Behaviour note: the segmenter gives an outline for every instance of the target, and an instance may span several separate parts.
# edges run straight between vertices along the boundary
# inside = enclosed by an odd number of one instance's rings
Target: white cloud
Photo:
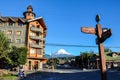
[[[68,52],[64,49],[59,49],[56,54],[60,55],[58,54],[65,54],[70,55],[72,54]]]

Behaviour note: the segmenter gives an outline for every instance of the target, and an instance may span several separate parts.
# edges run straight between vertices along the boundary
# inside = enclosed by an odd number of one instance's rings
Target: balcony
[[[45,39],[39,36],[30,36],[31,39],[43,41]]]
[[[30,43],[30,47],[35,48],[43,48],[43,46],[38,44],[32,43]]]
[[[31,31],[43,33],[44,32],[40,29],[39,28],[31,27]]]

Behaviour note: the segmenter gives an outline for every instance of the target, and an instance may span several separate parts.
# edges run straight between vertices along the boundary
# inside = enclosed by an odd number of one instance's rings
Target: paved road
[[[100,71],[98,70],[83,70],[85,71],[80,70],[68,69],[60,69],[56,70],[53,70],[55,71],[49,70],[38,71],[38,72],[27,75],[27,78],[23,80],[101,80],[101,78]],[[109,71],[107,72],[108,80],[120,80],[120,71]]]

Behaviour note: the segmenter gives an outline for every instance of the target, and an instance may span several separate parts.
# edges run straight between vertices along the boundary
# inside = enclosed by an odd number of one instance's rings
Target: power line
[[[70,44],[66,44],[54,43],[47,43],[44,45],[49,46],[58,46],[71,47],[88,47],[93,48],[97,48],[99,46],[93,46],[89,45],[91,46],[83,45],[78,45]],[[120,48],[120,46],[105,46],[105,48]]]

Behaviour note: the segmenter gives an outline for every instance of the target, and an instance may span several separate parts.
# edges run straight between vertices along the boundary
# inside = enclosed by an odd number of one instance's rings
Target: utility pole
[[[100,17],[99,15],[96,15],[96,19],[97,25],[96,23],[96,28],[83,27],[82,26],[81,31],[88,34],[95,34],[97,36],[96,43],[97,45],[98,43],[99,54],[100,60],[101,66],[100,64],[101,72],[101,80],[107,80],[106,69],[106,63],[104,51],[104,47],[103,42],[112,35],[112,33],[111,29],[105,28],[101,28],[101,27],[100,23],[99,25]]]

